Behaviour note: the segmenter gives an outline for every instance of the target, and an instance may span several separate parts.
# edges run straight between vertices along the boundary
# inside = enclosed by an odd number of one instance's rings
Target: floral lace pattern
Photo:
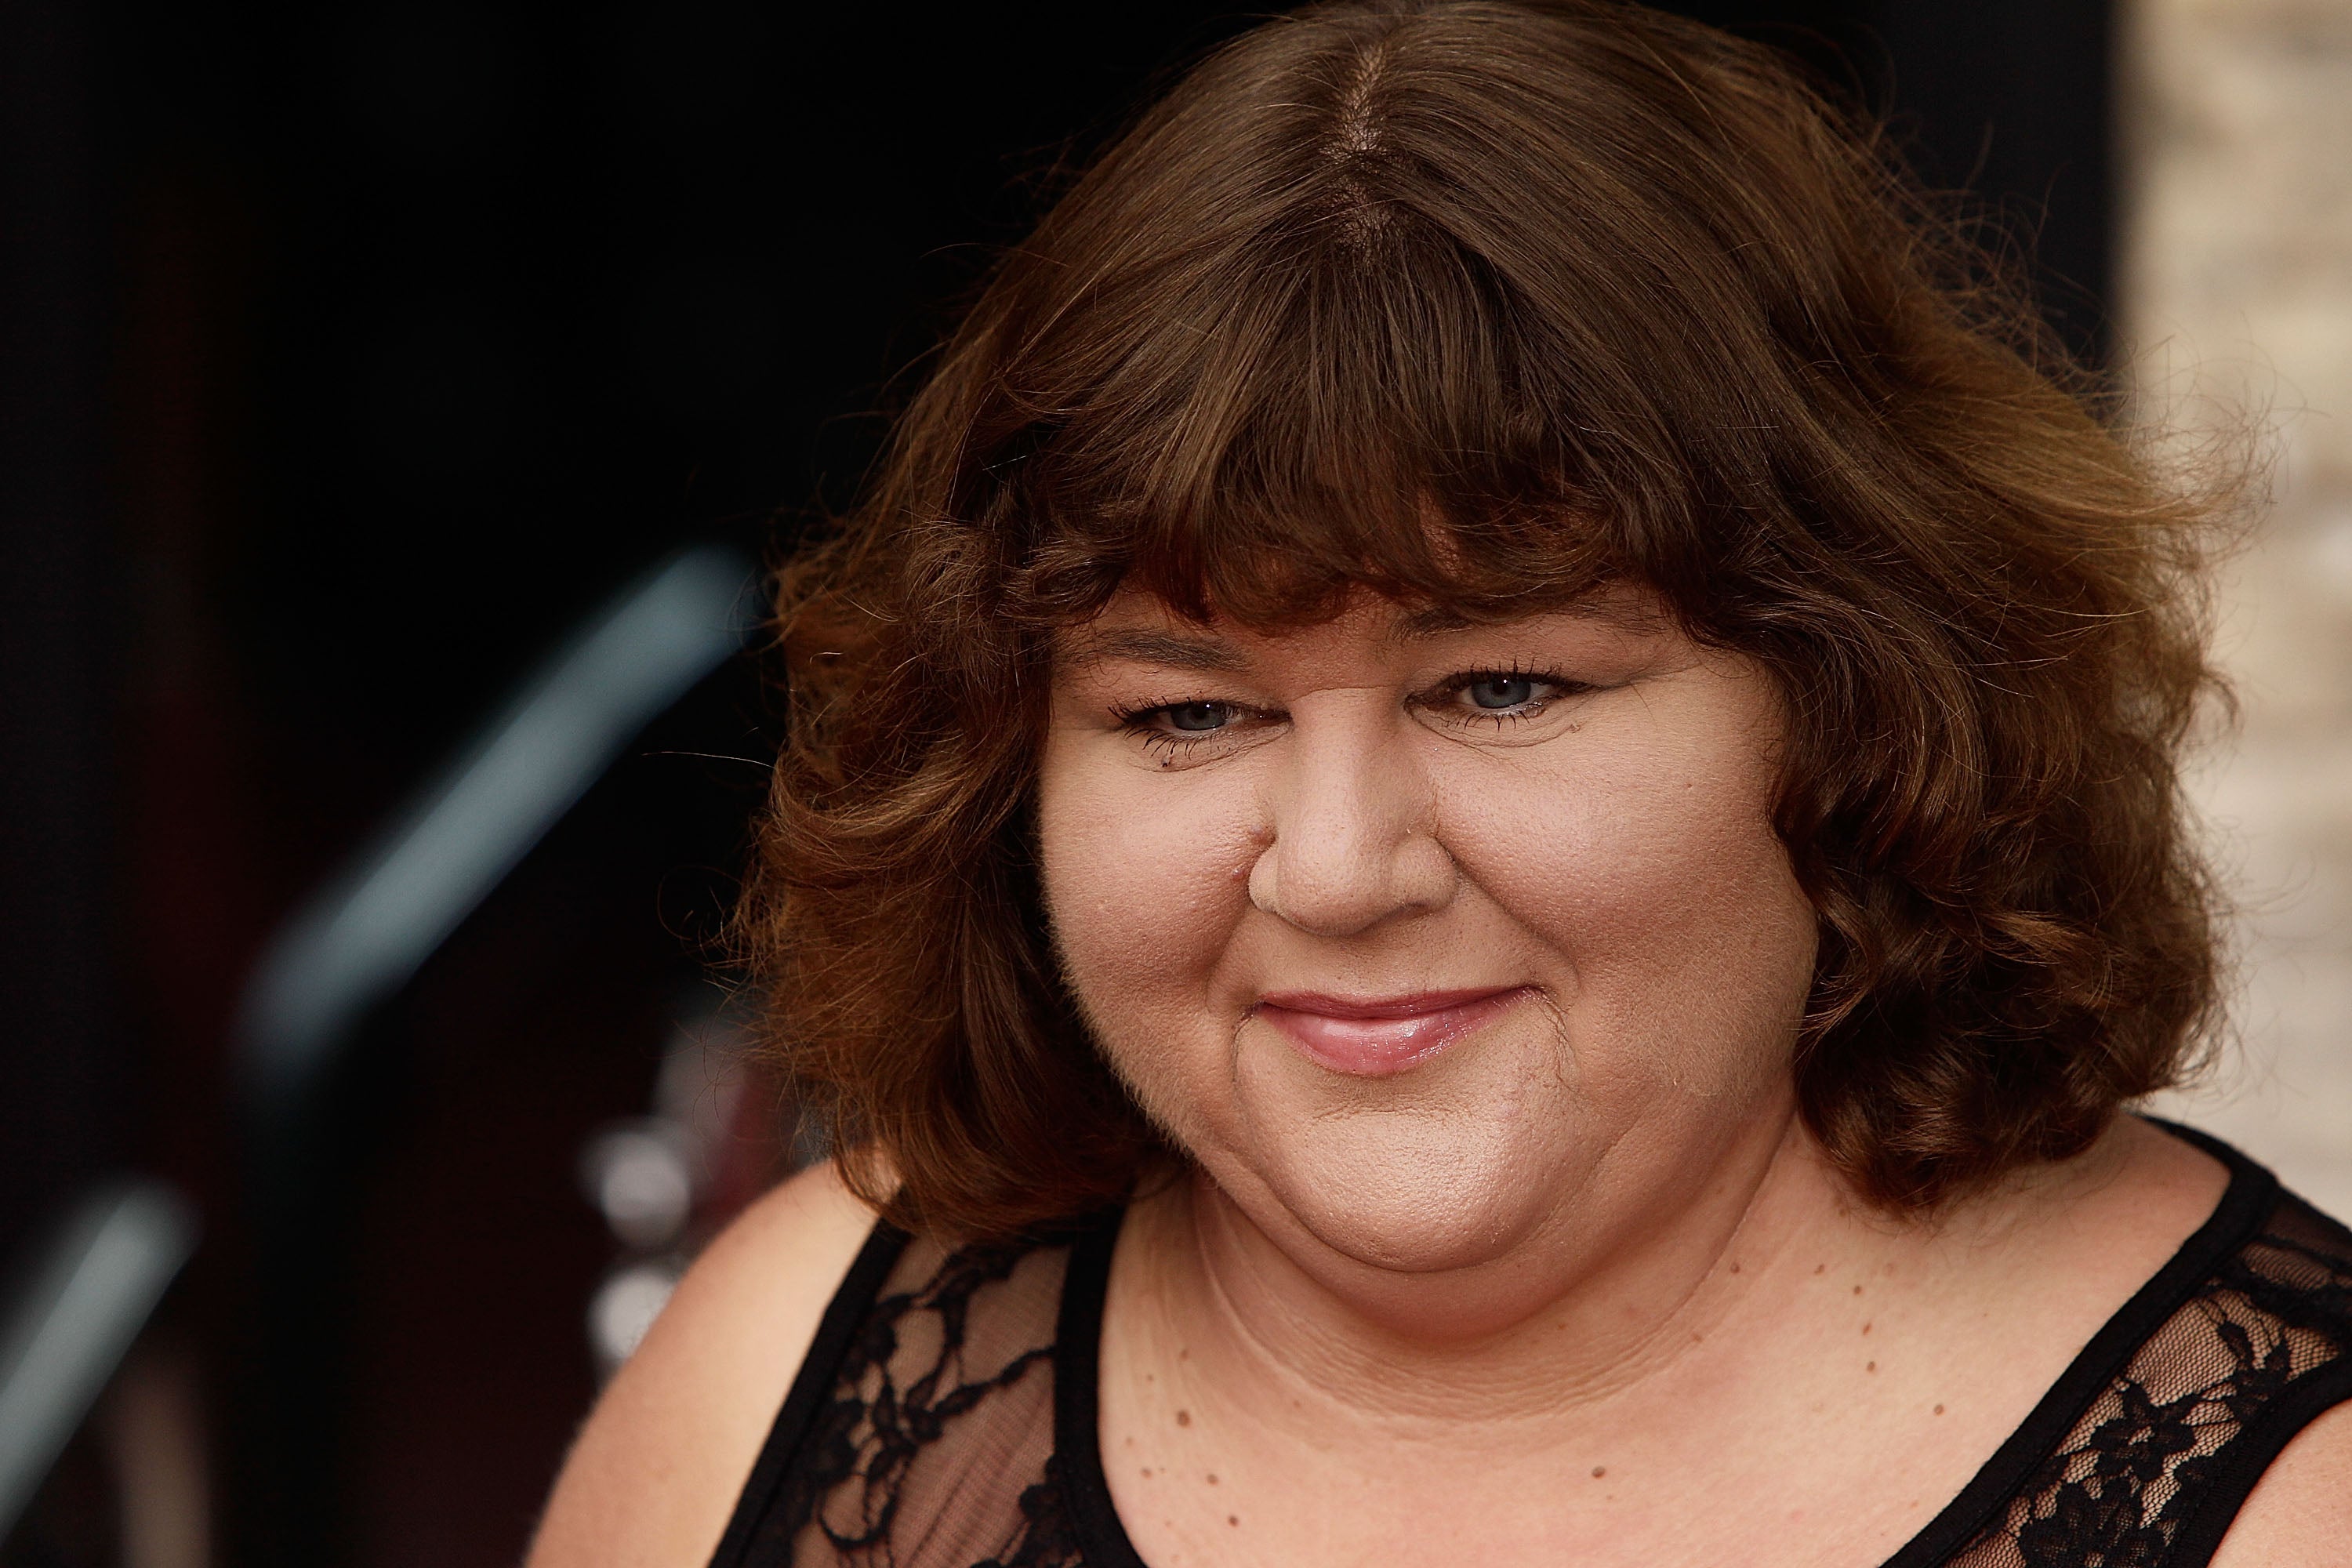
[[[2197,1290],[2160,1322],[1973,1542],[1947,1560],[1957,1568],[2147,1568],[2203,1562],[2219,1537],[2245,1490],[2230,1483],[2257,1474],[2278,1441],[2255,1454],[2242,1446],[2293,1435],[2263,1429],[2300,1388],[2342,1384],[2337,1398],[2352,1390],[2352,1235],[2292,1197],[2281,1197],[2256,1235],[2222,1258]]]
[[[968,1247],[940,1257],[928,1278],[881,1293],[861,1321],[835,1374],[833,1397],[819,1415],[789,1479],[782,1510],[798,1541],[793,1561],[890,1566],[930,1561],[930,1554],[902,1550],[938,1532],[906,1517],[914,1482],[979,1435],[963,1427],[999,1426],[1015,1392],[1033,1417],[1040,1391],[1050,1394],[1053,1351],[1050,1310],[1033,1327],[1046,1331],[1005,1352],[1001,1334],[975,1333],[975,1309],[988,1329],[990,1311],[1024,1266],[1052,1262],[1033,1247]],[[1075,1568],[1083,1562],[1066,1522],[1050,1453],[1039,1478],[1014,1491],[1009,1516],[985,1555],[968,1559],[971,1568]],[[930,1263],[919,1243],[893,1273],[893,1285]],[[1024,1304],[1034,1313],[1043,1292],[1033,1288]],[[989,1500],[1001,1510],[1006,1499],[997,1494]]]
[[[2352,1234],[2273,1186],[2260,1171],[2238,1162],[2242,1219],[2200,1259],[2183,1255],[2186,1277],[2156,1282],[2125,1309],[1962,1496],[1891,1561],[1887,1568],[2185,1568],[2206,1562],[2263,1467],[2301,1426],[2333,1403],[2352,1398]],[[753,1545],[729,1568],[842,1564],[863,1568],[1140,1568],[1101,1492],[1100,1466],[1056,1451],[1055,1384],[1078,1363],[1055,1364],[1063,1284],[1099,1293],[1102,1271],[1071,1270],[1069,1243],[945,1250],[911,1242],[863,1312],[833,1369],[829,1393],[794,1439],[786,1472],[762,1506]],[[1098,1323],[1099,1300],[1075,1321]]]

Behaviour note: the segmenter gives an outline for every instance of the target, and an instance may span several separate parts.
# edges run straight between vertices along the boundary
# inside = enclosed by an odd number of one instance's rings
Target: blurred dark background
[[[772,749],[773,717],[746,661],[720,669],[654,725],[372,1025],[334,1101],[338,1231],[320,1250],[336,1281],[332,1419],[297,1498],[268,1455],[257,1370],[267,1363],[226,1063],[237,997],[273,927],[605,595],[684,542],[728,540],[748,553],[853,490],[899,385],[989,260],[1034,213],[1045,171],[1109,130],[1149,80],[1247,22],[1229,5],[813,6],[727,3],[216,5],[0,0],[0,1260],[33,1258],[75,1195],[112,1171],[156,1174],[193,1197],[205,1239],[0,1559],[175,1568],[304,1560],[464,1568],[514,1561],[597,1375],[583,1320],[619,1244],[579,1182],[581,1149],[601,1127],[648,1113],[667,1052],[718,1003],[708,972]],[[1972,189],[2038,255],[2045,309],[2079,353],[2099,359],[2108,285],[2108,11],[2100,0],[1858,0],[1677,7],[1781,44],[1895,118],[1932,181]],[[785,1165],[789,1112],[755,1083],[727,1123],[729,1170],[708,1220]]]

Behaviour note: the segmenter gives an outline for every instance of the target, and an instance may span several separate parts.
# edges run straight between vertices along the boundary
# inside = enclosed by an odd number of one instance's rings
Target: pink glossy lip
[[[1434,1057],[1528,994],[1526,986],[1426,992],[1386,997],[1347,997],[1311,992],[1269,992],[1253,1009],[1310,1060],[1328,1070],[1358,1077],[1383,1077],[1404,1071]]]

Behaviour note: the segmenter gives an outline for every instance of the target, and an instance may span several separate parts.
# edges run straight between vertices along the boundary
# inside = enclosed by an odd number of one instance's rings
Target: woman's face
[[[1814,958],[1814,920],[1769,824],[1779,708],[1769,681],[1747,662],[1703,649],[1626,592],[1587,609],[1478,627],[1417,616],[1365,594],[1336,622],[1276,637],[1183,621],[1153,598],[1129,594],[1062,641],[1039,792],[1043,886],[1066,978],[1108,1059],[1155,1119],[1259,1227],[1278,1237],[1305,1235],[1364,1266],[1418,1272],[1496,1261],[1548,1235],[1590,1248],[1623,1238],[1704,1185],[1734,1149],[1778,1135],[1789,1114],[1790,1055]]]

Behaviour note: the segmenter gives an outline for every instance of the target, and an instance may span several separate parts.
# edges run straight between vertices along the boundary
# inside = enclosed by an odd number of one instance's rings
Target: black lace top
[[[948,1250],[877,1226],[832,1303],[716,1552],[713,1568],[1142,1568],[1110,1504],[1097,1444],[1096,1352],[1118,1215],[1111,1213],[1058,1241]],[[2326,1409],[2352,1398],[2352,1233],[2280,1188],[2273,1176],[2234,1151],[2189,1133],[2233,1170],[2217,1211],[2096,1335],[1976,1477],[1885,1568],[2179,1568],[2207,1563],[2258,1477],[2293,1436]]]

